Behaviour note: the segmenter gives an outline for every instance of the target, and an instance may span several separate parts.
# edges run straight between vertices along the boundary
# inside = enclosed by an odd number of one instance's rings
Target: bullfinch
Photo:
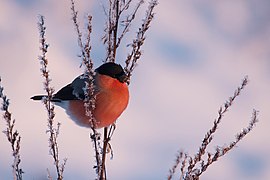
[[[93,112],[94,119],[96,124],[96,128],[101,128],[106,127],[114,123],[126,108],[128,104],[129,100],[129,92],[128,87],[126,83],[127,77],[121,65],[112,62],[108,62],[103,64],[95,70],[94,79],[94,92],[96,95],[95,108]],[[53,95],[52,100],[55,104],[63,108],[72,120],[78,125],[86,127],[90,127],[89,117],[86,116],[84,102],[85,95],[84,94],[84,90],[87,79],[84,75],[80,75],[72,82],[61,89]],[[44,95],[38,95],[30,98],[36,100],[41,100],[47,96]]]

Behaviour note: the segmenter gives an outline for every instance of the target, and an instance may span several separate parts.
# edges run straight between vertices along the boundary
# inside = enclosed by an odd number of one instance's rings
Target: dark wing
[[[79,75],[71,84],[69,84],[61,89],[54,95],[53,99],[54,101],[69,100],[83,100],[85,99],[84,90],[86,84],[87,78],[86,79],[83,75]],[[96,92],[96,87],[95,90]]]
[[[53,97],[53,101],[69,100],[78,100],[79,98],[74,95],[73,92],[74,89],[73,88],[70,83],[69,85],[68,83],[68,85],[59,90]]]

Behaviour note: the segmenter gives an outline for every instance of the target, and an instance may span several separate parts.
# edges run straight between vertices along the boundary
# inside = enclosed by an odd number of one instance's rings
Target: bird
[[[65,86],[53,95],[51,100],[54,104],[63,108],[66,112],[70,119],[80,126],[99,129],[100,128],[107,127],[112,124],[114,124],[117,119],[127,107],[129,100],[129,92],[127,83],[128,77],[125,72],[121,65],[117,64],[113,62],[108,62],[103,64],[94,71],[93,79],[94,81],[94,94],[96,95],[95,106],[93,113],[93,117],[95,122],[95,126],[91,125],[89,118],[86,114],[84,103],[85,95],[84,90],[87,80],[89,83],[89,78],[83,74],[74,79],[71,83]],[[45,95],[36,95],[30,98],[33,100],[42,100],[48,96]]]

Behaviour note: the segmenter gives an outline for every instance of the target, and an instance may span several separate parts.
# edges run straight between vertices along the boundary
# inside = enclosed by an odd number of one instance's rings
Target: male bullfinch
[[[126,108],[128,104],[129,98],[129,92],[128,87],[126,83],[127,77],[121,65],[109,62],[102,65],[95,70],[94,81],[94,88],[96,96],[95,108],[93,114],[96,125],[96,128],[100,128],[109,126],[116,121],[116,120]],[[70,116],[70,118],[74,121],[79,125],[86,127],[90,127],[89,117],[85,114],[84,99],[85,97],[84,92],[85,84],[87,80],[84,75],[80,75],[71,83],[60,89],[57,93],[53,95],[52,100],[55,104],[65,109],[66,113]],[[41,100],[47,96],[43,95],[32,96],[31,99],[36,100]]]

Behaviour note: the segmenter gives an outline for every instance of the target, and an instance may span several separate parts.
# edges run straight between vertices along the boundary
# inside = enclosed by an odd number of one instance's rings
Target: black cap
[[[107,62],[109,63],[105,63],[96,69],[95,71],[100,74],[109,76],[118,80],[123,83],[126,82],[127,78],[127,76],[124,71],[122,67],[121,66],[121,65],[111,62]]]

